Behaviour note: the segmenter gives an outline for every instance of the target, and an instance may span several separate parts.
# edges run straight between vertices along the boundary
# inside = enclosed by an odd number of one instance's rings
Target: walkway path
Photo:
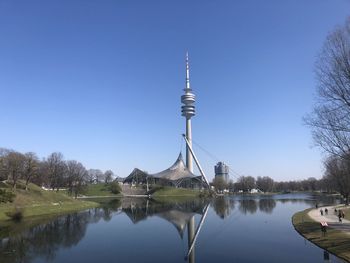
[[[321,207],[317,209],[313,209],[308,212],[308,215],[314,220],[318,222],[327,222],[329,226],[335,229],[347,232],[350,234],[350,221],[342,218],[342,222],[339,222],[338,216],[334,212],[334,208],[340,209],[342,208],[338,208],[339,206],[324,206],[326,207]],[[321,208],[323,211],[327,208],[328,210],[328,215],[325,215],[325,213],[323,213],[323,217],[320,212]]]

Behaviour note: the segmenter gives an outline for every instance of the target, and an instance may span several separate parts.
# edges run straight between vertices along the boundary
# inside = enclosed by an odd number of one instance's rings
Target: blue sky
[[[238,175],[269,176],[277,180],[303,179],[312,176],[320,178],[322,174],[322,154],[318,148],[312,148],[313,143],[309,129],[302,124],[302,117],[312,109],[316,85],[313,69],[316,58],[328,33],[338,25],[342,25],[350,14],[350,0],[223,1],[67,1],[15,1],[0,0],[0,121],[0,146],[24,152],[33,151],[43,158],[54,151],[61,151],[67,159],[78,159],[88,168],[111,169],[119,176],[127,176],[135,166],[151,173],[157,172],[170,166],[184,147],[181,136],[185,128],[185,121],[180,112],[180,97],[185,84],[185,51],[190,51],[191,86],[197,97],[197,114],[193,119],[193,140],[230,166]],[[214,160],[201,149],[193,146],[209,178],[213,177]]]

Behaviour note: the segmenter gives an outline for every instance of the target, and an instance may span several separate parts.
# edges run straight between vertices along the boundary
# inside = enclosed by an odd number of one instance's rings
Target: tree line
[[[57,191],[61,188],[67,189],[68,193],[76,197],[88,183],[101,182],[110,183],[113,179],[114,175],[112,171],[108,170],[103,173],[100,169],[91,169],[87,170],[81,163],[75,160],[65,160],[61,152],[52,152],[47,158],[39,159],[36,153],[32,152],[22,153],[12,150],[0,148],[0,181],[6,181],[12,184],[12,187],[15,191],[19,180],[23,180],[25,183],[25,189],[28,190],[28,185],[30,182]]]
[[[275,181],[270,177],[266,176],[254,178],[253,176],[240,176],[236,182],[230,181],[231,182],[226,182],[220,177],[214,179],[212,184],[217,190],[221,191],[227,189],[231,192],[250,192],[255,189],[264,193],[269,192],[283,192],[306,191],[315,191],[328,192],[328,193],[336,191],[336,189],[330,185],[328,181],[324,178],[320,179],[317,179],[313,177],[303,180],[293,181]]]

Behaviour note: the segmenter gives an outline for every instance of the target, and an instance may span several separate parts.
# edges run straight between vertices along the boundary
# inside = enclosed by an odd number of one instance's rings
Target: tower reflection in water
[[[188,223],[188,245],[189,249],[188,260],[190,263],[195,262],[195,250],[194,246],[191,250],[191,247],[194,241],[195,231],[195,221],[194,216],[192,216]]]
[[[154,200],[144,199],[123,199],[121,206],[122,210],[135,224],[152,216],[156,216],[166,220],[174,225],[180,235],[181,239],[183,239],[185,230],[187,229],[187,233],[188,245],[185,258],[189,262],[195,262],[195,244],[200,232],[202,226],[203,226],[209,206],[209,200],[200,199],[196,199],[184,202],[183,201],[179,202],[158,202]],[[195,220],[196,215],[201,216],[197,225]]]

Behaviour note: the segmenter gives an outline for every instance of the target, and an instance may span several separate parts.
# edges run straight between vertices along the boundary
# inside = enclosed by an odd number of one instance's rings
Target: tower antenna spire
[[[186,85],[185,89],[188,90],[190,90],[189,70],[189,61],[188,50],[186,53]]]

